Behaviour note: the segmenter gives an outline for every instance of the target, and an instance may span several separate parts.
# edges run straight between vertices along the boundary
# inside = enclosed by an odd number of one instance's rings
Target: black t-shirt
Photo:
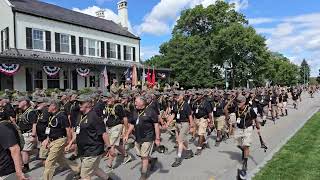
[[[272,105],[276,105],[277,103],[277,94],[276,96],[275,94],[271,96],[271,103]]]
[[[237,127],[241,129],[244,129],[253,125],[253,120],[257,118],[257,114],[255,112],[252,107],[247,106],[244,111],[242,111],[238,109],[236,115],[237,119],[240,118],[240,122],[239,124],[237,120]]]
[[[260,102],[261,106],[263,107],[268,105],[270,101],[270,96],[268,95],[262,95],[263,96],[259,96],[258,100],[259,98]]]
[[[294,100],[298,100],[299,98],[299,96],[295,93],[292,94],[292,99]]]
[[[104,109],[103,113],[103,117],[106,124],[106,126],[110,128],[123,123],[123,119],[126,115],[123,106],[121,104],[117,104],[113,106],[108,106]]]
[[[194,104],[192,109],[196,118],[198,119],[203,118],[208,118],[208,116],[212,111],[212,107],[209,101],[205,99],[202,100],[194,103]]]
[[[15,128],[14,128],[12,124],[8,123],[5,126],[5,123],[3,122],[1,123],[0,124],[0,170],[0,177],[3,176],[5,176],[15,172],[15,169],[14,162],[11,156],[11,152],[10,152],[9,148],[17,144],[18,144],[19,140],[17,138],[17,132],[14,131]],[[12,126],[12,128],[9,128],[9,126]]]
[[[102,136],[106,131],[106,130],[102,120],[98,117],[95,111],[91,110],[87,115],[82,115],[78,124],[79,128],[80,126],[80,131],[76,139],[78,150],[78,155],[84,157],[101,155],[104,151],[104,142]]]
[[[158,114],[156,115],[160,115],[160,106],[158,101],[157,100],[153,100],[149,106],[154,109],[154,111]]]
[[[70,111],[70,115],[71,127],[76,127],[76,125],[79,119],[80,115],[80,106],[78,101],[73,101],[75,102],[71,102]]]
[[[182,101],[184,102],[182,104],[176,103],[175,102],[175,106],[173,108],[173,113],[175,114],[175,118],[177,123],[184,122],[189,122],[189,117],[192,113],[192,111],[189,105],[186,101]]]
[[[0,121],[6,120],[10,120],[10,117],[14,118],[16,116],[15,111],[11,104],[7,103],[6,104],[4,107],[0,107]]]
[[[213,113],[214,117],[219,117],[224,115],[224,112],[225,102],[226,101],[222,100],[219,102],[215,102],[215,100],[212,104],[213,108]]]
[[[18,115],[17,118],[17,124],[20,128],[22,132],[23,133],[30,132],[32,130],[33,124],[37,122],[37,115],[36,111],[31,109],[28,109],[23,112],[23,113]]]
[[[60,111],[52,115],[51,116],[49,119],[49,125],[50,131],[49,138],[51,139],[55,139],[68,136],[67,135],[66,128],[70,127],[70,124],[65,112]]]
[[[37,111],[38,115],[38,119],[36,127],[36,131],[38,139],[40,142],[45,140],[47,137],[47,135],[45,133],[46,128],[48,127],[48,123],[50,115],[49,111],[48,113],[48,108],[45,108],[39,111]]]
[[[96,113],[98,116],[98,117],[102,118],[103,116],[103,111],[105,107],[105,103],[101,101],[98,101],[93,108],[93,109]]]
[[[149,106],[150,107],[147,107],[143,110],[135,110],[133,113],[132,118],[129,119],[129,123],[135,126],[135,133],[136,141],[139,143],[146,142],[150,142],[155,140],[155,132],[154,123],[158,123],[158,116],[154,109],[153,108]]]

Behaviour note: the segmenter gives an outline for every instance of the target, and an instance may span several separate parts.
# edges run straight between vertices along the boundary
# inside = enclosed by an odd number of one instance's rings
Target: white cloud
[[[143,61],[147,60],[152,57],[152,56],[157,55],[159,54],[159,50],[158,49],[160,48],[153,46],[142,46],[141,49],[141,54],[140,52],[141,58]]]
[[[148,34],[157,35],[162,35],[169,34],[176,21],[179,17],[181,11],[187,8],[192,8],[200,4],[206,7],[214,3],[218,0],[161,0],[156,6],[154,6],[150,13],[145,16],[143,22],[139,25],[135,26],[134,28],[139,35],[144,33]],[[243,9],[248,7],[248,0],[232,0],[228,2],[235,3],[236,7],[235,9],[238,10]]]
[[[96,12],[101,9],[105,10],[105,18],[106,20],[110,20],[118,24],[120,23],[120,19],[118,15],[116,13],[109,9],[105,8],[101,8],[97,6],[92,6],[84,9],[74,8],[72,10],[86,14],[93,16],[96,16]],[[134,33],[133,29],[129,20],[128,27],[129,25],[128,30],[133,33]]]
[[[251,18],[250,17],[249,22],[251,25],[256,25],[261,24],[270,23],[275,21],[275,19],[271,18]]]
[[[248,8],[249,4],[249,1],[247,0],[232,0],[228,2],[235,4],[235,10],[237,11]]]
[[[312,75],[316,76],[320,67],[320,63],[319,59],[320,55],[320,25],[318,22],[320,18],[320,13],[313,13],[309,14],[304,14],[296,16],[280,18],[274,20],[272,26],[268,25],[268,28],[264,28],[262,24],[269,23],[267,21],[255,25],[260,25],[256,29],[258,33],[261,33],[267,36],[267,44],[269,48],[273,51],[278,51],[285,54],[289,57],[296,57],[291,60],[295,63],[300,64],[303,58],[307,59],[310,66],[312,70]],[[258,19],[264,19],[262,18],[255,18]]]

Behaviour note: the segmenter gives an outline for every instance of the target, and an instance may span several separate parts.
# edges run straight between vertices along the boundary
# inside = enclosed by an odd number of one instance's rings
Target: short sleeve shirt
[[[49,125],[50,131],[49,138],[53,138],[54,139],[61,137],[67,137],[66,128],[70,127],[70,124],[67,116],[64,112],[60,111],[55,114],[52,115],[49,119]]]
[[[10,128],[7,126],[13,126],[13,125],[8,123],[7,125],[4,125],[4,123],[0,123],[0,137],[6,137],[4,138],[0,138],[0,178],[1,176],[5,176],[7,175],[15,172],[15,168],[13,160],[11,156],[11,152],[10,152],[9,148],[17,144],[18,144],[17,133],[18,132],[14,132],[14,127]]]
[[[4,107],[0,107],[0,121],[7,120],[11,119],[9,118],[11,117],[15,117],[16,115],[14,109],[11,104],[7,103]]]
[[[78,135],[77,133],[77,138],[76,140],[78,148],[78,154],[83,157],[96,156],[101,155],[104,151],[104,142],[102,136],[106,131],[106,130],[105,126],[101,120],[97,115],[95,111],[91,110],[87,115],[82,115],[78,124],[79,128],[80,126],[80,131]]]
[[[189,117],[192,113],[191,109],[189,105],[185,100],[181,105],[177,103],[175,105],[173,108],[173,112],[175,115],[176,122],[180,123],[181,122],[187,122],[189,121]]]
[[[133,113],[133,114],[132,118],[129,119],[129,123],[135,126],[135,134],[136,140],[138,143],[147,142],[151,142],[155,140],[155,129],[154,124],[157,123],[158,123],[158,117],[157,113],[153,108],[149,106],[150,107],[146,107],[145,110],[135,110]]]

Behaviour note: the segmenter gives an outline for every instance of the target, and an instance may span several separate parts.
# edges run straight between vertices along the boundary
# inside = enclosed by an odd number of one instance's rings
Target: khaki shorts
[[[135,148],[137,152],[137,155],[141,157],[149,157],[151,154],[153,147],[154,143],[153,141],[151,142],[136,143],[138,142],[135,143]]]
[[[214,122],[217,130],[221,131],[224,127],[225,125],[225,116],[222,116],[218,117],[214,117]]]
[[[109,129],[109,136],[110,144],[112,145],[119,146],[122,133],[123,129],[123,125],[121,124],[118,125],[113,127]]]
[[[39,155],[39,159],[46,160],[47,157],[49,152],[47,148],[42,145],[42,142],[40,142]]]
[[[251,126],[245,129],[236,128],[236,130],[234,136],[237,143],[237,145],[242,146],[246,146],[250,147],[251,145],[252,139],[251,135],[252,137],[253,127]]]
[[[22,151],[24,151],[28,152],[33,150],[36,146],[36,144],[35,144],[31,141],[33,137],[32,138],[32,133],[24,133],[23,135],[22,133],[25,143],[25,144]]]
[[[229,122],[229,124],[236,124],[236,114],[234,113],[232,113],[228,116],[230,117]]]
[[[208,125],[208,120],[204,118],[199,118],[201,119],[197,119],[195,120],[195,124],[197,127],[198,132],[197,130],[197,132],[199,136],[202,136],[206,134],[206,130]]]
[[[263,107],[263,116],[268,116],[269,110],[269,106],[267,105]]]
[[[16,173],[14,173],[4,176],[0,177],[0,180],[17,180],[18,179],[16,175]]]
[[[102,158],[101,154],[100,156],[83,157],[81,159],[81,166],[80,175],[82,179],[87,178],[93,176],[94,171],[98,169],[99,167],[100,162]]]
[[[184,122],[180,123],[176,123],[176,135],[178,139],[179,137],[179,140],[183,142],[187,141],[187,136],[189,132],[189,123],[187,122]]]

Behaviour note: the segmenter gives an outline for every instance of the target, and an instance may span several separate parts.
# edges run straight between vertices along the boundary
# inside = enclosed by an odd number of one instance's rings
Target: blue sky
[[[320,0],[315,0],[225,0],[236,4],[236,10],[245,14],[248,19],[250,24],[256,28],[257,32],[266,37],[269,49],[282,53],[295,63],[300,64],[303,58],[306,58],[312,69],[312,75],[316,76],[320,67],[320,40]],[[130,31],[141,36],[142,59],[146,59],[158,53],[159,47],[162,43],[170,39],[171,35],[171,31],[182,10],[200,4],[207,6],[215,2],[217,0],[128,0],[129,11]],[[106,9],[106,18],[118,22],[117,9],[117,4],[118,0],[74,0],[70,1],[62,0],[44,0],[44,1],[92,15],[100,8]]]

